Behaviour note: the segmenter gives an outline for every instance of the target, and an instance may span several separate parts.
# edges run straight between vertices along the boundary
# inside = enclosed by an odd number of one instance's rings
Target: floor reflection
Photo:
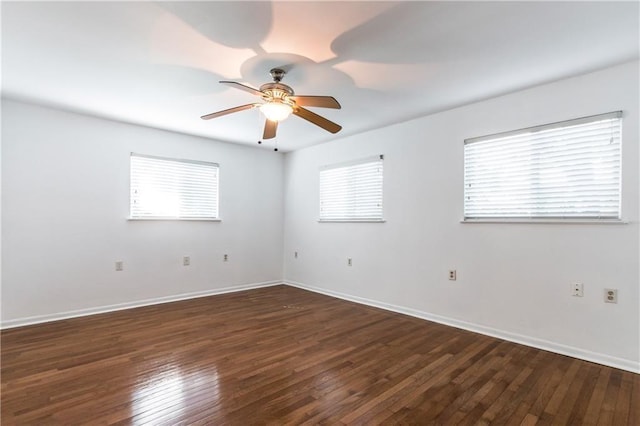
[[[167,420],[184,414],[189,409],[189,398],[198,395],[206,395],[207,404],[215,404],[218,400],[220,390],[218,372],[216,366],[209,366],[192,370],[183,370],[174,366],[173,368],[166,368],[151,377],[145,384],[141,384],[132,395],[132,404],[131,413],[134,424],[148,424]]]

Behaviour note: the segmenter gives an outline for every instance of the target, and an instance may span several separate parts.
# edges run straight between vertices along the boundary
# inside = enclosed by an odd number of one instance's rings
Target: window
[[[382,221],[383,155],[344,164],[323,167],[320,171],[320,221]]]
[[[620,219],[621,115],[620,111],[484,137],[466,140],[464,148],[464,219],[507,219],[511,218],[546,219]]]
[[[130,215],[132,219],[218,219],[218,180],[219,168],[218,164],[198,161],[180,160],[149,156],[131,153]]]

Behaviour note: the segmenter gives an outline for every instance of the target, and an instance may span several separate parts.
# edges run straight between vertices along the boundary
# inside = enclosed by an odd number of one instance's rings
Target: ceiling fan
[[[332,133],[336,133],[341,130],[341,126],[303,107],[302,106],[341,109],[340,105],[336,99],[330,96],[307,96],[295,95],[291,87],[280,82],[287,72],[278,68],[272,68],[270,73],[274,81],[263,85],[258,89],[232,81],[220,81],[220,83],[248,92],[261,98],[262,102],[247,104],[201,116],[204,121],[248,109],[259,108],[266,118],[263,134],[263,139],[270,139],[275,137],[278,123],[293,114],[306,120]]]

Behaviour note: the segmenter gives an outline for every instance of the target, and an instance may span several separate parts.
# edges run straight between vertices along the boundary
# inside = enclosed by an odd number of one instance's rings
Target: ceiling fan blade
[[[325,118],[306,109],[301,107],[297,107],[292,113],[326,130],[332,133],[336,133],[342,129],[341,126]]]
[[[263,135],[263,139],[271,139],[275,137],[276,135],[276,131],[278,126],[278,122],[276,121],[272,121],[267,119],[266,121],[265,119],[265,125]]]
[[[237,82],[229,81],[219,81],[219,83],[228,85],[235,88],[242,90],[261,97],[264,95],[260,90],[251,87]]]
[[[228,109],[212,113],[201,116],[201,119],[205,120],[209,120],[210,119],[215,118],[229,114],[253,108],[258,104],[247,104],[245,105],[244,105]]]
[[[341,106],[336,99],[330,96],[307,96],[297,95],[295,96],[289,96],[289,99],[295,101],[297,105],[304,106],[319,107],[328,108],[341,109]]]

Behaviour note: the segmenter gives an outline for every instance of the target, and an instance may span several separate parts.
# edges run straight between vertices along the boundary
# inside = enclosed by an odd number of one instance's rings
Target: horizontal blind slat
[[[131,153],[131,180],[130,213],[132,218],[218,218],[218,182],[219,166],[214,163],[207,163],[198,161],[178,160],[144,156]]]
[[[383,170],[382,160],[378,158],[369,162],[358,162],[343,166],[323,168],[320,172],[320,220],[382,220],[382,192]]]
[[[621,118],[601,119],[595,116],[591,122],[580,119],[578,124],[567,122],[559,126],[537,132],[535,128],[520,132],[512,132],[507,135],[466,143],[464,149],[464,203],[465,217],[537,217],[560,216],[589,218],[620,217],[620,172]]]

